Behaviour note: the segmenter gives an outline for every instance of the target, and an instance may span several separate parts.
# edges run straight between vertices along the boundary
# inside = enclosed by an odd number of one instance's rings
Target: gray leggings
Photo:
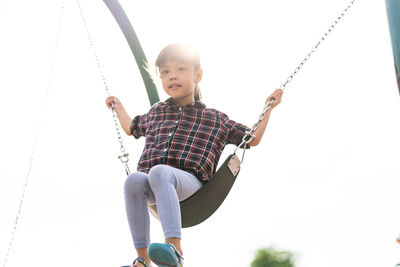
[[[200,181],[192,174],[182,170],[165,165],[157,165],[150,170],[149,174],[141,172],[132,173],[127,177],[124,188],[125,196],[125,206],[130,229],[134,245],[136,249],[148,247],[150,243],[150,221],[149,217],[148,204],[156,205],[164,233],[165,238],[181,238],[181,216],[179,202],[187,198],[196,192],[202,185]]]

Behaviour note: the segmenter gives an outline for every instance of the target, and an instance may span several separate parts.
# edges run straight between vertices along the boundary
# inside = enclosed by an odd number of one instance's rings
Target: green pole
[[[156,86],[151,76],[147,70],[148,62],[141,46],[138,38],[126,14],[121,6],[117,0],[103,0],[111,12],[118,23],[121,29],[124,34],[127,41],[133,54],[141,74],[143,81],[145,85],[148,96],[151,106],[160,101]]]
[[[394,59],[395,70],[399,92],[400,94],[400,0],[386,0],[386,4],[388,20],[392,46],[393,53]]]

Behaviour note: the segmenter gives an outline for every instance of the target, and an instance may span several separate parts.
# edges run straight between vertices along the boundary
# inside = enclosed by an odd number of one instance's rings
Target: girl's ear
[[[197,83],[201,81],[203,73],[202,69],[199,69],[198,71],[197,69],[195,82]]]

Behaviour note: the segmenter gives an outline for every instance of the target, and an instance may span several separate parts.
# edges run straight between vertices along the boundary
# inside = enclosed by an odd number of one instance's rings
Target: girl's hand
[[[273,99],[274,101],[272,104],[271,109],[275,108],[281,101],[282,96],[283,94],[283,90],[281,89],[277,89],[267,98],[266,103],[267,103],[271,100]]]
[[[118,98],[114,96],[108,96],[106,100],[106,104],[109,109],[111,109],[111,104],[113,104],[113,108],[116,110],[118,108],[122,106],[122,104]]]
[[[130,128],[130,124],[132,120],[130,116],[127,113],[122,104],[118,98],[114,96],[110,96],[106,98],[106,103],[107,107],[111,109],[111,105],[113,105],[113,109],[114,109],[122,127],[124,131],[127,135],[131,135]]]

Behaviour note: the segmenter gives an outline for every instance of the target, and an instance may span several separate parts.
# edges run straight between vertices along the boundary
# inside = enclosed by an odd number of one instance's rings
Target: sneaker
[[[142,263],[145,267],[149,267],[149,266],[144,258],[139,257],[137,258],[133,261],[133,265],[129,265],[121,266],[122,267],[137,267],[136,263],[138,262]]]
[[[183,262],[183,258],[179,253],[173,244],[170,243],[166,244],[156,243],[152,243],[148,248],[148,253],[150,258],[157,266],[164,267],[182,267]]]

